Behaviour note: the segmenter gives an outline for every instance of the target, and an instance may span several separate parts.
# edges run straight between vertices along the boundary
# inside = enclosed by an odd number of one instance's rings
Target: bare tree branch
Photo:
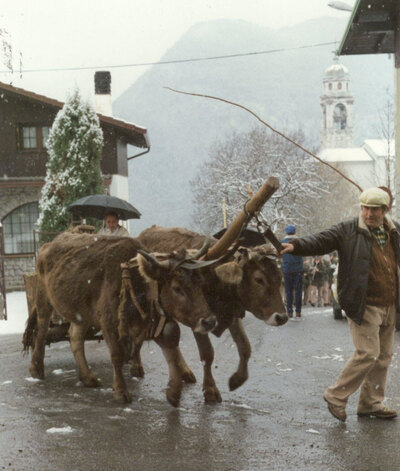
[[[264,125],[270,129],[270,130],[279,135],[299,148],[304,152],[316,159],[321,163],[327,166],[336,172],[340,174],[343,178],[351,183],[355,186],[362,192],[363,190],[360,186],[336,168],[319,157],[296,142],[284,134],[274,128],[262,119],[254,112],[248,108],[244,106],[234,102],[218,97],[213,96],[182,91],[174,89],[170,87],[163,87],[171,91],[182,94],[212,99],[226,103],[240,108],[248,112]]]

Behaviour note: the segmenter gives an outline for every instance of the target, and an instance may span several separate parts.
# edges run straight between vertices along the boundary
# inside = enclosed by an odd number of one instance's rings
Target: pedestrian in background
[[[310,300],[311,284],[311,264],[312,260],[308,257],[303,260],[303,274],[302,278],[303,298],[303,306],[306,306]]]
[[[293,318],[293,292],[294,296],[296,318],[301,318],[302,298],[302,287],[303,265],[303,261],[302,257],[290,254],[284,254],[282,257],[282,265],[284,278],[286,299],[287,312],[289,317]],[[289,243],[296,237],[295,233],[296,229],[294,225],[288,225],[285,229],[286,237],[280,241],[283,243]]]
[[[323,304],[325,307],[331,305],[331,290],[332,276],[331,269],[330,256],[327,254],[322,257],[321,264],[322,262],[323,280],[323,292],[322,290],[323,298]]]
[[[398,272],[400,268],[400,225],[392,221],[387,214],[390,203],[389,193],[379,188],[369,188],[360,194],[361,211],[359,216],[336,225],[325,231],[305,237],[293,239],[289,244],[285,243],[282,254],[317,255],[338,251],[339,260],[338,291],[340,305],[346,314],[355,347],[355,352],[340,374],[335,384],[327,388],[323,396],[332,415],[341,421],[345,421],[347,416],[345,409],[349,397],[361,386],[357,412],[360,417],[375,417],[379,419],[394,419],[397,415],[397,411],[384,406],[386,380],[393,353],[393,344],[396,315],[400,305]]]
[[[313,263],[311,270],[311,284],[310,303],[312,306],[316,306],[321,307],[323,303],[323,298],[324,276],[324,268],[322,262],[321,257],[315,257]]]

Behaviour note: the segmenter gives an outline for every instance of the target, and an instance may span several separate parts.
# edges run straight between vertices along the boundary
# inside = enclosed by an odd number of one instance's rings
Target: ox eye
[[[172,288],[175,293],[182,296],[184,295],[184,293],[183,289],[179,286],[175,286]]]

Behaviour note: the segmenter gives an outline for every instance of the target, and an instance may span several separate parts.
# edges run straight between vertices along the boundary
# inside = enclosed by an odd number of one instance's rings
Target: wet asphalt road
[[[201,388],[202,370],[193,338],[187,329],[182,328],[181,348],[188,363],[196,375],[198,384],[185,385],[180,408],[176,410],[165,401],[164,391],[167,381],[167,371],[162,354],[155,343],[147,343],[142,350],[146,377],[139,381],[128,378],[128,367],[125,374],[134,399],[130,405],[122,405],[114,402],[111,389],[112,372],[105,343],[87,342],[87,359],[102,381],[102,388],[86,390],[77,380],[74,361],[67,342],[59,342],[46,349],[46,380],[37,382],[29,381],[29,358],[21,355],[21,335],[0,336],[0,469],[15,470],[63,471],[86,470],[138,470],[251,471],[255,470],[360,471],[396,471],[400,469],[400,420],[358,419],[356,413],[356,395],[350,399],[347,410],[349,418],[344,425],[331,417],[322,398],[323,390],[333,382],[353,350],[346,321],[334,321],[330,309],[305,309],[303,320],[277,328],[267,327],[248,314],[244,322],[253,348],[249,380],[238,390],[229,393],[227,382],[237,363],[237,355],[228,332],[219,339],[212,337],[216,357],[214,375],[223,397],[223,403],[211,406],[204,404]],[[395,354],[389,374],[386,405],[400,409],[400,332],[395,335]],[[52,428],[70,430],[70,433],[48,433]]]

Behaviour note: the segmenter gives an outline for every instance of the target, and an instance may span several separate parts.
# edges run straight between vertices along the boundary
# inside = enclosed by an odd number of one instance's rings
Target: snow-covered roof
[[[110,125],[117,128],[124,133],[124,134],[128,139],[128,143],[138,147],[147,148],[149,147],[147,133],[147,129],[132,123],[119,119],[97,113],[101,123]],[[55,99],[51,98],[7,84],[0,82],[0,92],[3,90],[29,99],[35,101],[61,109],[64,105],[64,103]]]
[[[388,141],[385,139],[368,139],[364,141],[363,147],[368,153],[374,157],[383,157],[387,156],[388,148]],[[389,147],[390,155],[393,156],[395,155],[395,143],[394,139],[391,139]]]
[[[324,160],[328,162],[369,162],[373,160],[373,159],[365,149],[361,147],[355,148],[330,148],[324,149],[320,152],[319,156]]]

